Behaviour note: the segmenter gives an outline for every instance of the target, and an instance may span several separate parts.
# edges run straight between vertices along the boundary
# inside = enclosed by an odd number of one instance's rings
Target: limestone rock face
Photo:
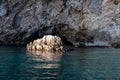
[[[109,44],[115,42],[115,43],[120,42],[120,0],[0,0],[0,45],[23,45],[28,43],[29,42],[42,37],[42,36],[50,34],[53,35],[57,35],[61,37],[64,37],[70,41],[75,47],[82,45],[80,44],[89,43],[105,43]]]
[[[34,41],[29,43],[28,45],[27,43],[27,50],[40,51],[63,51],[63,46],[61,38],[56,36],[49,35],[45,35],[43,38],[35,40]]]
[[[83,23],[82,26],[84,23],[84,27],[85,25],[88,29],[88,34],[94,36],[94,42],[102,43],[106,43],[106,45],[116,42],[114,43],[119,44],[120,40],[120,23],[119,25],[120,21],[120,0],[104,0],[102,4],[101,13],[100,15],[93,14],[91,13],[85,15],[85,19],[83,19]]]

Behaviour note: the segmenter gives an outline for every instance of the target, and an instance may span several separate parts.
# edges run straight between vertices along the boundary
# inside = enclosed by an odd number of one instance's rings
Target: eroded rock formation
[[[49,35],[45,35],[43,38],[35,40],[34,41],[29,43],[28,45],[27,43],[27,50],[29,50],[33,51],[31,50],[36,51],[56,51],[54,52],[59,51],[57,52],[62,51],[60,52],[64,51],[62,41],[60,37]]]
[[[29,42],[42,37],[47,34],[57,35],[61,37],[65,37],[70,43],[77,47],[82,45],[85,43],[89,43],[94,44],[99,43],[103,43],[106,45],[113,43],[119,43],[120,41],[120,0],[0,0],[0,44],[7,45],[20,45],[26,44]]]

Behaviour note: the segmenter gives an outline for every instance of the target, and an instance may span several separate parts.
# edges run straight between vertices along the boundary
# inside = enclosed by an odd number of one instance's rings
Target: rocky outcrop
[[[96,44],[103,43],[107,45],[115,42],[118,43],[120,42],[120,0],[0,0],[0,44],[7,45],[23,45],[28,43],[39,38],[41,38],[45,35],[52,34],[50,35],[55,35],[66,38],[69,44],[67,45],[71,46],[72,45],[76,47],[82,46],[86,45],[83,43],[92,44]]]
[[[54,52],[59,51],[64,51],[62,41],[60,37],[49,35],[45,35],[43,38],[35,40],[34,41],[29,43],[28,45],[27,43],[27,50],[40,51],[56,51]]]

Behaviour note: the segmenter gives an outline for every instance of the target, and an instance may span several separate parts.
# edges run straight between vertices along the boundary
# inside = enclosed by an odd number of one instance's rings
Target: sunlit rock
[[[61,38],[56,36],[49,35],[45,35],[43,38],[35,40],[34,41],[29,43],[28,45],[27,43],[27,50],[32,50],[45,51],[63,51],[63,46]]]

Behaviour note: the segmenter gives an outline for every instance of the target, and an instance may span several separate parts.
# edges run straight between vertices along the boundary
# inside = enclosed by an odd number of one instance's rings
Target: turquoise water
[[[0,80],[120,80],[120,49],[104,49],[96,48],[80,49],[73,51],[68,52],[63,54],[59,53],[54,53],[36,52],[26,52],[25,47],[0,47]]]

